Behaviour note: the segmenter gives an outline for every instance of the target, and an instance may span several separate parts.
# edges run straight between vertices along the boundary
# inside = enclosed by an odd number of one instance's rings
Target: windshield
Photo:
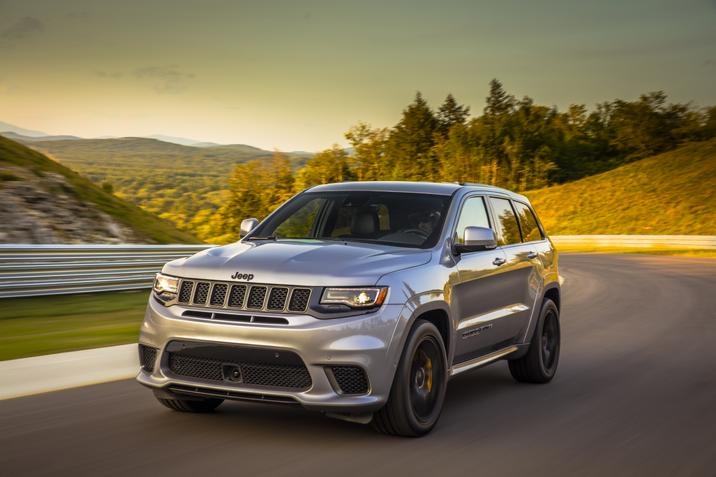
[[[310,192],[299,195],[281,208],[250,235],[246,240],[277,239],[298,239],[354,241],[418,248],[429,248],[435,245],[439,237],[450,200],[449,196],[410,193],[361,191],[357,192]]]

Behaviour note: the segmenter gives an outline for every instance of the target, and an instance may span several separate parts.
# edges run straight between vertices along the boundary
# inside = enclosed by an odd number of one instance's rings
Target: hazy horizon
[[[468,1],[424,2],[309,2],[275,1],[261,3],[217,0],[205,2],[154,0],[142,2],[100,3],[94,1],[0,0],[0,121],[55,135],[75,135],[84,137],[165,135],[219,143],[240,143],[268,149],[317,151],[338,143],[345,146],[344,131],[361,120],[380,128],[394,125],[419,90],[435,109],[449,92],[479,115],[492,78],[500,79],[509,93],[564,110],[571,103],[593,105],[618,98],[632,100],[649,91],[664,90],[672,102],[691,102],[703,106],[716,104],[716,28],[715,0],[604,2],[578,5],[565,1],[488,3]]]

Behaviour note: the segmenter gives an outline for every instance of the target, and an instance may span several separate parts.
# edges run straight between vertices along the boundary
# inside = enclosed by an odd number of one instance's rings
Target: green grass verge
[[[690,144],[670,152],[644,159],[601,174],[592,176],[573,182],[525,193],[531,200],[549,235],[612,234],[647,234],[656,235],[667,234],[716,235],[716,208],[713,204],[716,199],[716,139],[704,142]]]
[[[6,360],[62,352],[137,342],[140,326],[142,322],[148,298],[148,291],[133,291],[129,292],[119,292],[33,298],[0,299],[0,360]]]

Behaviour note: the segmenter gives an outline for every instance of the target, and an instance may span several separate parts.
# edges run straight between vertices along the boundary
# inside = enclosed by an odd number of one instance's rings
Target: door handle
[[[528,252],[527,257],[529,259],[533,259],[537,258],[538,255],[537,252],[533,251],[529,251],[531,252]]]
[[[497,257],[492,261],[493,265],[498,266],[500,266],[506,263],[506,259],[505,259],[501,257]]]

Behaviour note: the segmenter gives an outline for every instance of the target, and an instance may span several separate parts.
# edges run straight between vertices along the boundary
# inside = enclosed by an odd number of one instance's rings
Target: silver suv
[[[448,379],[460,373],[506,358],[512,376],[519,382],[544,383],[554,378],[560,349],[559,309],[561,300],[556,252],[526,198],[503,189],[483,185],[394,182],[361,182],[320,185],[296,195],[259,224],[255,219],[243,220],[241,241],[167,263],[156,279],[141,330],[139,382],[153,389],[161,404],[178,411],[209,412],[227,399],[299,405],[343,419],[372,424],[381,432],[405,436],[422,436],[434,427],[442,410]]]

